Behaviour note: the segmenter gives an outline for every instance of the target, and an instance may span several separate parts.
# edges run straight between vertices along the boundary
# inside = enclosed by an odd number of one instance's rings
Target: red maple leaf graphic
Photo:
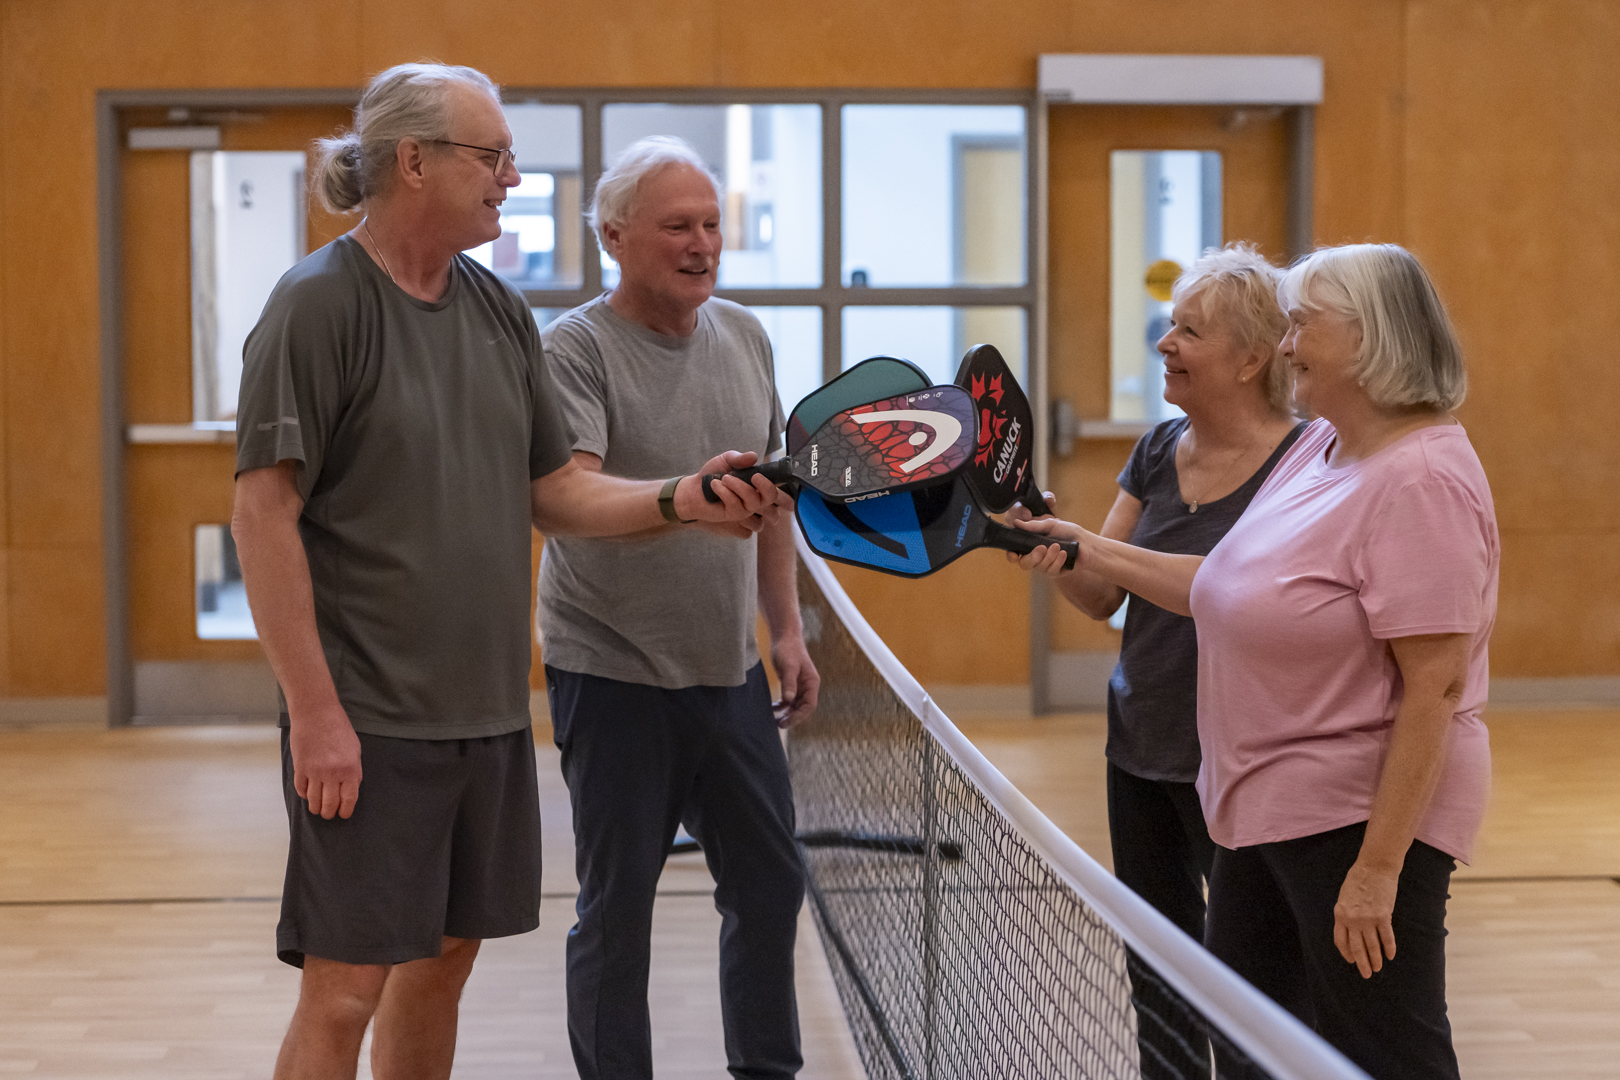
[[[982,377],[978,375],[973,375],[970,380],[970,393],[974,400],[977,401],[984,396],[985,390],[984,382]]]
[[[999,405],[1004,392],[1002,386],[1002,377],[998,375],[990,381],[989,390],[991,398]]]

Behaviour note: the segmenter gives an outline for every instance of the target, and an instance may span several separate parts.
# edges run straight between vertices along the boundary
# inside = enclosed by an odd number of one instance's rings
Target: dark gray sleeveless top
[[[1194,621],[1130,595],[1120,657],[1109,684],[1107,758],[1120,769],[1145,779],[1194,782],[1201,759],[1196,720],[1197,642]],[[1235,491],[1190,513],[1180,494],[1174,449],[1189,420],[1182,417],[1163,422],[1140,439],[1118,480],[1119,487],[1142,502],[1142,512],[1129,541],[1139,547],[1174,554],[1207,555],[1237,521],[1272,470],[1306,426],[1298,423],[1254,474]]]

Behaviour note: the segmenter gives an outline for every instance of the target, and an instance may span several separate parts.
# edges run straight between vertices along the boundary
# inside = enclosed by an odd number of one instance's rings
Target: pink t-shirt
[[[1384,639],[1439,633],[1473,634],[1468,681],[1446,738],[1444,769],[1417,838],[1466,862],[1487,804],[1490,777],[1488,735],[1478,716],[1488,692],[1487,645],[1497,606],[1499,545],[1492,498],[1483,470],[1461,425],[1422,427],[1360,462],[1333,469],[1326,462],[1336,434],[1330,423],[1313,421],[1258,492],[1247,511],[1201,565],[1190,594],[1198,638],[1198,716],[1202,761],[1197,785],[1212,839],[1230,849],[1318,834],[1368,819],[1402,693],[1401,677]]]

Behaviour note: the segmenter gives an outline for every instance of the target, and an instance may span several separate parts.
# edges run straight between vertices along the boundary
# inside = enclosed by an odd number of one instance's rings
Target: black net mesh
[[[1123,944],[1119,936],[1047,864],[978,789],[891,689],[824,599],[813,577],[801,569],[800,590],[810,648],[823,680],[816,718],[791,732],[789,750],[802,848],[808,869],[813,911],[866,1072],[875,1079],[1211,1077],[1217,1058],[1222,1078],[1268,1076]]]

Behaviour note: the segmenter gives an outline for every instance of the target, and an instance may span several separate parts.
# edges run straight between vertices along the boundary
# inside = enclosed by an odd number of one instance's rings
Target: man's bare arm
[[[304,503],[295,484],[295,462],[283,462],[277,466],[246,471],[237,477],[232,526],[250,606],[262,646],[287,700],[296,791],[322,818],[350,817],[358,797],[361,776],[360,745],[335,689],[316,630],[311,576],[297,524]]]
[[[784,516],[763,526],[758,539],[758,581],[760,609],[770,633],[772,660],[781,684],[781,701],[778,710],[778,724],[785,729],[809,717],[817,705],[820,677],[808,653],[804,640],[797,590],[797,566],[792,517]]]
[[[602,473],[600,460],[577,450],[567,464],[531,482],[531,503],[533,526],[546,535],[615,536],[645,532],[667,525],[656,500],[664,482],[630,480]],[[701,482],[703,474],[722,474],[754,463],[755,454],[728,452],[706,462],[696,473],[683,477],[674,494],[674,510],[681,519],[711,525],[740,538],[748,538],[766,522],[792,510],[792,500],[763,477],[755,477],[752,485],[735,476],[724,476],[713,485],[722,501],[709,503],[703,496]]]

